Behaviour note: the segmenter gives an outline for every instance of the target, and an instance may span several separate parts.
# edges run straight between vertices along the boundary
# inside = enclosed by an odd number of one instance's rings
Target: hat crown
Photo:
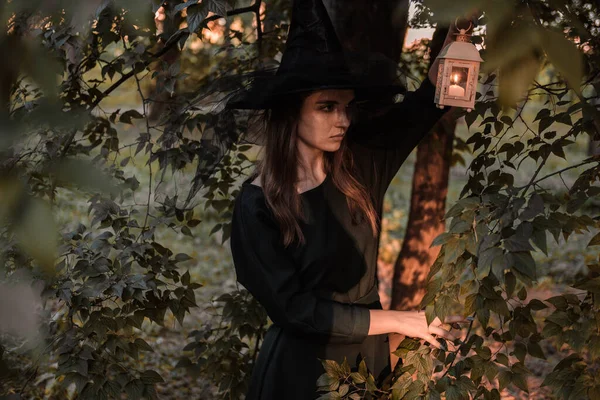
[[[243,83],[244,88],[228,102],[228,108],[251,109],[269,109],[280,103],[281,96],[317,90],[336,89],[352,89],[357,91],[356,97],[386,97],[405,91],[405,86],[397,81],[397,63],[385,57],[368,52],[349,51],[343,48],[322,0],[293,0],[291,20],[285,48],[278,68],[258,71],[250,75],[250,80]]]
[[[313,55],[340,54],[343,50],[341,43],[336,33],[331,20],[322,0],[294,0],[292,11],[290,28],[279,70],[282,72],[292,70],[299,67],[303,58]]]
[[[341,51],[342,47],[331,20],[322,0],[294,0],[290,28],[286,45],[288,49],[299,47],[311,49],[322,53],[337,52]]]

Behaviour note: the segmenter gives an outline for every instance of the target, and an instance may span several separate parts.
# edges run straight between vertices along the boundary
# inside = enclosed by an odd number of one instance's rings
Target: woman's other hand
[[[425,340],[435,347],[441,350],[442,344],[436,338],[441,338],[452,341],[459,339],[456,335],[443,327],[443,325],[464,322],[468,322],[463,316],[448,316],[444,324],[436,317],[429,326],[427,323],[425,313],[416,311],[395,311],[395,315],[397,319],[397,325],[396,333],[411,337]]]

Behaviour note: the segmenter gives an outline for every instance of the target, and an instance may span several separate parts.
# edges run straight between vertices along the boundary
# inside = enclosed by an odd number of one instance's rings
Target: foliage
[[[155,384],[164,380],[156,371],[135,368],[141,354],[155,350],[139,336],[149,323],[161,325],[170,315],[181,324],[196,302],[195,290],[202,286],[178,265],[193,259],[187,254],[174,252],[157,236],[166,229],[191,237],[202,220],[218,222],[211,233],[221,232],[223,242],[227,240],[232,198],[236,195],[236,183],[251,163],[245,154],[251,146],[234,146],[231,140],[218,150],[207,138],[216,117],[199,104],[215,92],[221,75],[253,68],[258,54],[244,31],[228,32],[219,70],[213,69],[199,79],[195,89],[176,92],[177,83],[186,78],[178,63],[160,61],[169,50],[200,39],[210,23],[229,12],[239,14],[259,9],[236,10],[225,0],[166,2],[170,19],[178,13],[187,19],[171,36],[157,35],[154,15],[163,2],[128,1],[72,2],[67,0],[54,2],[29,1],[3,3],[2,13],[6,32],[0,37],[5,53],[21,55],[2,69],[2,97],[10,100],[0,112],[4,129],[0,144],[0,218],[2,222],[0,256],[3,281],[17,286],[43,282],[42,300],[48,310],[34,361],[27,374],[32,376],[11,387],[10,380],[19,376],[19,366],[10,362],[21,356],[20,343],[2,342],[0,358],[3,393],[25,393],[41,362],[55,360],[53,394],[62,398],[74,392],[81,398],[157,398]],[[58,221],[58,210],[67,198],[87,196],[89,223]],[[192,188],[182,201],[166,175],[170,167],[173,177],[199,158]],[[104,109],[125,85],[143,100],[133,109]],[[170,102],[156,122],[148,119],[148,107],[165,91]],[[142,157],[150,177],[146,190],[127,165]],[[232,322],[231,341],[250,340],[260,335],[260,326],[254,334]],[[146,81],[156,78],[158,91],[150,95],[145,92]],[[140,130],[136,137],[123,131],[126,126]],[[266,48],[263,58],[276,51],[278,47]],[[159,192],[160,185],[170,185],[165,194]],[[231,40],[237,40],[236,55],[232,51]],[[194,197],[202,189],[202,200]],[[134,150],[128,157],[121,152]]]
[[[225,398],[235,399],[240,398],[246,393],[249,379],[267,323],[267,314],[257,301],[245,290],[229,293],[225,293],[215,300],[223,305],[216,311],[220,318],[215,326],[208,325],[199,330],[192,331],[189,336],[193,341],[187,344],[183,350],[194,354],[190,356],[181,358],[178,367],[185,367],[191,374],[206,376],[214,382],[219,382],[219,390]],[[254,342],[253,350],[248,346],[248,342]]]
[[[155,384],[163,379],[156,371],[135,369],[139,354],[155,350],[139,336],[149,324],[162,324],[170,315],[181,324],[196,302],[197,282],[178,265],[191,260],[190,255],[172,251],[158,233],[168,230],[189,238],[204,225],[214,223],[213,233],[227,241],[232,202],[241,179],[252,165],[254,148],[232,144],[243,122],[237,114],[228,119],[219,118],[213,103],[229,88],[226,77],[275,60],[285,38],[289,1],[272,1],[262,15],[260,4],[235,10],[226,0],[167,1],[167,18],[181,17],[185,22],[169,34],[157,35],[153,16],[163,2],[153,1],[50,2],[32,1],[2,2],[2,48],[15,59],[0,68],[1,123],[4,129],[0,139],[0,256],[3,280],[13,285],[41,283],[47,325],[37,351],[40,360],[56,359],[56,368],[50,372],[61,387],[53,394],[62,399],[74,391],[82,398],[156,397]],[[407,338],[396,351],[404,360],[379,388],[363,363],[356,369],[325,360],[326,375],[318,381],[327,398],[499,398],[501,390],[509,384],[527,392],[528,359],[546,357],[541,343],[567,347],[571,352],[544,381],[561,398],[597,397],[599,259],[589,261],[590,275],[572,285],[581,291],[544,300],[527,296],[540,276],[535,260],[539,252],[547,253],[551,245],[588,233],[590,247],[597,255],[599,221],[595,207],[599,198],[600,161],[597,156],[571,161],[569,146],[586,135],[599,140],[598,94],[600,90],[598,12],[595,2],[574,0],[489,1],[444,2],[433,0],[418,4],[414,26],[434,21],[451,20],[475,7],[484,12],[486,28],[475,38],[486,61],[476,108],[464,118],[471,131],[457,159],[472,159],[460,200],[447,211],[448,231],[434,241],[443,248],[430,274],[429,292],[423,302],[429,319],[459,312],[476,317],[465,340],[449,351],[437,351]],[[264,328],[265,312],[243,291],[221,296],[223,319],[194,331],[179,365],[218,381],[224,396],[236,397],[244,389]],[[70,223],[58,217],[65,198],[86,196],[89,222]],[[19,374],[9,360],[21,357],[18,344],[0,343],[1,377]],[[226,12],[222,43],[191,49]],[[142,99],[138,107],[109,109],[113,97],[125,88]],[[169,99],[160,118],[151,122],[147,109],[163,91]],[[416,46],[406,55],[411,73],[424,72],[417,59],[424,49]],[[129,167],[142,158],[150,180],[138,179]],[[212,137],[224,124],[233,135],[215,146]],[[182,51],[182,62],[168,63],[163,56],[176,47]],[[544,106],[530,119],[523,110],[534,101]],[[548,167],[556,157],[571,164],[557,171]],[[155,79],[158,93],[144,93],[148,81]],[[8,392],[27,392],[29,378]],[[564,180],[565,189],[547,184],[556,176]],[[522,182],[522,171],[531,165],[534,172]],[[264,24],[250,24],[259,13]],[[178,193],[178,178],[187,193]]]

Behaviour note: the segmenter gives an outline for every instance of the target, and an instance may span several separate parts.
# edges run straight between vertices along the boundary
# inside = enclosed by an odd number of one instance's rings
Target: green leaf
[[[516,278],[512,272],[509,271],[505,273],[505,285],[508,298],[512,297],[513,294],[516,286]]]
[[[594,236],[590,241],[587,246],[588,247],[593,246],[600,245],[600,232]]]
[[[358,369],[359,374],[365,378],[366,379],[368,379],[368,372],[365,360],[361,360],[360,364],[359,365],[359,371]]]
[[[514,262],[513,266],[515,270],[529,278],[536,281],[536,267],[535,262],[533,258],[529,252],[513,252],[509,254],[512,256]]]
[[[526,377],[524,374],[515,374],[517,373],[513,374],[511,380],[514,385],[520,389],[528,393],[529,393],[528,388]]]
[[[527,238],[519,237],[516,235],[512,235],[514,236],[508,238],[504,240],[504,246],[508,251],[513,252],[527,252],[536,250],[531,246]]]
[[[550,127],[554,121],[554,118],[552,117],[545,117],[540,120],[538,128],[538,134],[540,134],[545,131],[548,127]]]
[[[477,293],[475,293],[468,295],[465,299],[465,313],[468,315],[474,314],[473,313],[478,310],[479,306],[477,303],[478,296],[479,298],[482,304],[483,304],[483,297]]]
[[[458,238],[454,237],[447,242],[444,247],[444,264],[450,264],[456,261],[464,252],[466,247],[466,242]]]
[[[207,5],[209,1],[204,1],[200,4],[191,5],[187,9],[187,18],[188,28],[189,32],[194,33],[201,34],[201,30],[205,27],[205,23],[203,23],[209,12]]]
[[[537,114],[533,121],[535,122],[536,121],[540,120],[545,117],[549,117],[551,112],[552,111],[548,108],[542,108]]]
[[[361,384],[366,382],[366,379],[360,373],[356,372],[352,372],[350,375],[351,379],[352,379],[353,383],[357,384]]]
[[[185,286],[189,286],[191,280],[189,271],[188,269],[181,277],[181,283]]]
[[[470,230],[471,228],[471,224],[466,221],[462,220],[463,219],[454,218],[451,223],[450,228],[450,233],[455,234],[461,234]]]
[[[134,342],[133,342],[136,347],[140,350],[152,352],[154,352],[153,348],[144,340],[140,338],[136,338]]]
[[[404,373],[395,381],[391,388],[392,390],[392,394],[394,398],[402,399],[407,393],[412,382],[412,379],[409,373]]]
[[[577,289],[584,290],[597,294],[600,293],[600,277],[595,277],[597,278],[590,279],[588,278],[581,280],[574,285],[572,286]]]
[[[212,235],[217,232],[222,228],[222,224],[218,223],[220,224],[216,224],[212,229],[209,234],[210,235]]]
[[[492,362],[488,362],[484,364],[485,375],[489,382],[492,383],[497,375],[498,375],[499,369],[497,365]]]
[[[430,247],[430,248],[433,247],[445,244],[446,243],[451,239],[454,238],[454,235],[450,233],[444,232],[436,237],[433,241]]]
[[[72,372],[67,374],[66,374],[64,379],[62,383],[65,387],[67,387],[73,383],[75,383],[76,389],[78,393],[81,393],[86,385],[87,385],[89,379],[86,377],[82,375],[77,373]]]
[[[563,330],[561,326],[557,324],[551,322],[547,322],[544,326],[544,327],[541,334],[545,338],[560,337],[562,334]]]
[[[156,371],[152,370],[146,370],[141,374],[140,378],[143,383],[148,384],[160,383],[164,383],[164,380]]]
[[[545,254],[548,256],[546,230],[534,229],[531,238],[530,238],[535,245]]]
[[[561,311],[557,310],[546,318],[546,321],[552,322],[562,327],[570,326],[572,323],[568,315],[565,311]]]
[[[181,233],[187,236],[193,237],[193,235],[191,231],[187,226],[183,226],[181,229]]]
[[[542,45],[550,61],[558,70],[565,79],[571,88],[580,94],[580,87],[583,74],[583,59],[582,54],[574,43],[567,39],[562,32],[553,30],[540,28],[540,36]]]
[[[447,2],[443,0],[430,0],[427,4],[434,12],[436,22],[443,21],[449,23],[453,23],[457,16],[466,15],[476,9],[481,9],[484,3],[484,0],[465,0],[458,2]]]
[[[317,387],[321,388],[323,390],[333,391],[338,389],[339,385],[339,379],[327,372],[327,373],[322,374],[318,379],[316,383]]]
[[[596,334],[595,334],[590,337],[588,345],[591,357],[596,360],[600,357],[600,336]]]
[[[441,321],[445,321],[446,317],[450,315],[452,300],[449,296],[443,295],[437,298],[434,305],[435,310],[435,314]]]
[[[494,271],[496,268],[493,267],[504,267],[504,254],[502,249],[498,247],[492,247],[481,252],[478,259],[477,266],[480,271],[478,272],[483,275],[487,275],[490,271]]]
[[[339,387],[338,392],[340,396],[341,397],[345,396],[348,392],[350,387],[348,384],[344,384]]]
[[[495,361],[498,363],[508,367],[509,365],[509,360],[507,356],[503,353],[497,353],[496,356]]]
[[[138,399],[142,397],[143,396],[144,388],[144,383],[139,379],[135,379],[131,381],[125,386],[125,391],[130,399]]]
[[[144,118],[142,114],[140,114],[137,110],[131,109],[133,110],[129,110],[121,115],[119,119],[120,122],[128,124],[132,124],[132,119],[142,119]]]
[[[480,356],[483,360],[487,360],[486,361],[490,359],[492,354],[490,348],[486,346],[484,346],[479,349],[475,349],[476,352],[478,356]]]
[[[463,395],[460,391],[456,385],[449,385],[446,390],[446,399],[449,400],[462,400],[464,399]]]
[[[198,0],[189,0],[175,6],[173,9],[173,13],[177,13],[194,4],[198,4]]]
[[[551,149],[553,154],[557,156],[566,160],[566,156],[563,149],[562,145],[558,142],[554,142],[552,145]]]
[[[530,340],[527,345],[527,350],[530,355],[534,357],[546,360],[546,357],[541,347],[538,342],[534,342]]]
[[[518,298],[522,301],[524,301],[527,297],[527,291],[525,287],[522,287],[517,294]]]
[[[513,106],[523,99],[533,81],[539,73],[541,65],[541,61],[534,51],[530,51],[529,53],[524,55],[513,63],[504,63],[500,70],[499,101],[504,106]]]
[[[512,374],[511,372],[506,370],[501,370],[498,376],[499,386],[499,390],[501,391],[509,385],[512,379]]]
[[[529,309],[536,311],[548,308],[543,302],[537,299],[533,299],[529,302],[528,306],[531,308]]]
[[[428,305],[425,311],[427,324],[429,325],[432,323],[435,318],[434,306],[430,305]]]
[[[550,298],[549,297],[546,301],[553,305],[553,306],[559,310],[566,310],[568,307],[568,303],[565,297],[560,295],[558,296],[554,296]]]
[[[543,198],[536,193],[531,196],[528,202],[527,206],[519,216],[520,220],[527,220],[531,219],[544,212],[544,205]]]
[[[227,0],[207,0],[208,2],[208,7],[209,11],[224,17],[227,16],[227,11],[231,9],[231,7]]]
[[[467,125],[468,129],[472,125],[479,116],[479,115],[476,110],[473,110],[465,115],[465,121]]]
[[[179,253],[175,256],[175,260],[178,262],[182,262],[194,259],[187,254],[183,253]]]
[[[503,299],[485,299],[484,302],[484,306],[488,308],[489,310],[494,312],[499,315],[501,315],[505,317],[509,317],[510,316],[510,312],[508,308],[507,302]]]

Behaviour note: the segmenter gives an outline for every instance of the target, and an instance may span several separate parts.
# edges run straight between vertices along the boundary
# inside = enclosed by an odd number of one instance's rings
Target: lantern
[[[445,47],[436,58],[440,59],[437,80],[435,102],[439,108],[444,108],[444,106],[456,106],[466,108],[468,112],[474,107],[480,63],[483,61],[477,49],[470,41],[470,36],[466,33],[471,27],[467,29],[459,29],[456,40]]]

